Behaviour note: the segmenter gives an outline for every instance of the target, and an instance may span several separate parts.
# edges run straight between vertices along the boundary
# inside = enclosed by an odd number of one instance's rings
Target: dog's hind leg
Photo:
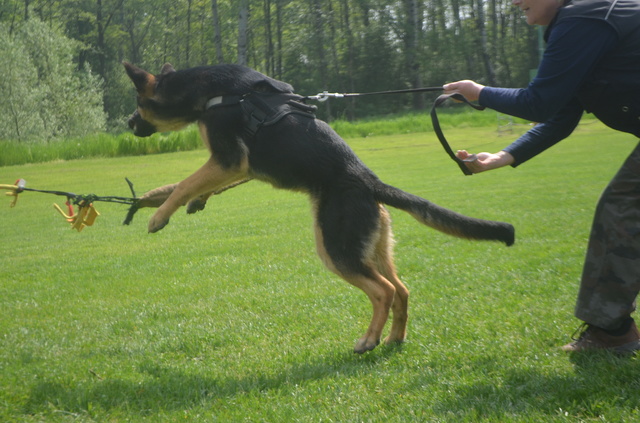
[[[373,349],[379,344],[384,326],[388,319],[390,309],[394,301],[395,291],[393,284],[377,272],[373,271],[370,276],[362,275],[350,275],[340,274],[346,281],[364,291],[367,295],[373,307],[373,313],[371,321],[366,333],[357,341],[354,347],[354,352],[360,354]]]
[[[373,307],[373,315],[367,331],[356,343],[354,350],[358,354],[374,349],[380,342],[382,332],[387,321],[397,290],[393,283],[398,283],[403,287],[397,278],[392,282],[383,275],[380,270],[393,274],[391,266],[377,266],[375,256],[376,250],[385,246],[384,242],[380,243],[382,226],[380,208],[372,199],[352,192],[339,195],[330,201],[327,196],[315,204],[316,217],[315,234],[318,254],[328,268],[349,283],[363,290],[368,297]],[[400,323],[396,324],[395,332],[404,332],[404,320],[400,316]],[[398,316],[406,315],[406,311],[402,311],[403,301],[397,311]],[[402,291],[400,295],[406,302],[406,292]]]
[[[152,233],[160,230],[167,225],[172,214],[179,208],[184,205],[190,200],[208,192],[214,192],[227,186],[232,185],[247,178],[248,166],[246,158],[240,166],[231,168],[225,168],[218,163],[212,156],[203,166],[190,176],[179,183],[152,217],[149,223],[148,230]]]
[[[392,283],[395,289],[395,294],[392,309],[393,318],[390,333],[384,340],[385,344],[400,343],[404,341],[406,337],[406,331],[408,316],[408,307],[409,291],[397,275],[393,258],[393,248],[394,242],[391,227],[391,220],[388,211],[382,206],[380,206],[381,213],[380,218],[380,235],[375,248],[374,258],[376,266],[379,271],[388,281]]]

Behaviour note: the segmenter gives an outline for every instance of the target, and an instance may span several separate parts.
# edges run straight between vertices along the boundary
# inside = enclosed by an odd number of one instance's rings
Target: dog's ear
[[[153,91],[153,87],[155,83],[155,77],[149,73],[138,67],[127,62],[122,62],[128,75],[134,84],[138,93],[147,96],[151,96]]]
[[[162,67],[161,70],[161,75],[165,75],[171,73],[176,72],[176,71],[173,66],[169,63],[165,63]]]

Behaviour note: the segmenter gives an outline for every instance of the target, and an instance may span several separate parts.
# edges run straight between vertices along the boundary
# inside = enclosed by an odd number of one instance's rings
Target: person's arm
[[[570,135],[578,124],[583,113],[582,107],[575,98],[568,104],[553,118],[544,123],[537,125],[499,153],[486,153],[471,154],[464,150],[457,151],[457,157],[465,162],[466,166],[474,173],[495,169],[509,165],[516,167],[562,140]]]
[[[458,92],[471,101],[477,100],[482,105],[500,112],[536,122],[545,122],[557,113],[571,100],[597,64],[617,41],[617,33],[610,25],[603,21],[581,18],[574,18],[561,21],[553,28],[537,75],[527,88],[520,89],[485,87],[472,81],[461,81],[444,85],[446,94]]]
[[[510,145],[503,150],[508,153],[514,158],[514,162],[510,164],[515,167],[534,157],[569,136],[577,126],[583,114],[583,109],[577,99],[574,99],[552,118],[543,123],[539,124],[535,126]]]
[[[500,112],[536,122],[545,122],[561,110],[576,94],[581,86],[601,60],[616,44],[618,36],[615,30],[607,23],[602,21],[582,18],[561,20],[552,30],[537,75],[526,89],[504,89],[488,87],[481,91],[479,97],[480,104]]]

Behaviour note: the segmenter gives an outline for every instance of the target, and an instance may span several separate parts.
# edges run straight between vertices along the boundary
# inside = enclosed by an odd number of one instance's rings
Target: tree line
[[[0,48],[5,65],[38,67],[38,86],[57,79],[76,80],[68,86],[84,91],[83,107],[101,107],[91,118],[80,117],[98,128],[123,128],[123,118],[135,108],[133,92],[120,63],[125,59],[156,73],[166,61],[179,68],[222,63],[237,63],[249,66],[278,79],[291,83],[299,94],[314,94],[326,90],[333,92],[365,92],[439,85],[457,79],[474,79],[490,85],[523,86],[527,84],[531,70],[537,66],[539,53],[538,32],[524,22],[519,9],[513,7],[510,0],[2,0],[0,7],[0,39],[14,44],[14,48]],[[342,118],[351,119],[412,109],[423,109],[428,103],[424,94],[417,94],[330,101],[321,105],[319,113],[323,119]],[[32,33],[50,32],[50,42],[66,46],[56,60],[69,63],[54,69],[43,69],[43,51],[27,50],[32,55],[17,62],[11,59],[25,54],[24,44],[33,43]],[[29,89],[15,85],[28,83],[19,78],[0,84],[0,115],[4,113],[10,96]],[[27,139],[21,135],[0,129],[0,138]],[[68,97],[60,107],[74,109]],[[68,92],[59,91],[53,95],[70,96]],[[69,74],[53,77],[55,71]],[[14,115],[29,114],[14,109]]]

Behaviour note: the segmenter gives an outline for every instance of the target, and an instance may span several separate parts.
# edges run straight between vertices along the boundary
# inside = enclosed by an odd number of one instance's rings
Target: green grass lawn
[[[411,291],[408,341],[400,347],[380,347],[363,355],[354,355],[351,348],[367,327],[372,309],[365,295],[324,269],[316,256],[307,197],[254,181],[212,198],[204,211],[190,217],[180,211],[160,233],[148,235],[145,226],[153,210],[141,210],[130,227],[121,226],[127,206],[98,203],[99,219],[81,233],[74,232],[51,205],[60,197],[25,192],[12,210],[7,196],[0,207],[0,422],[502,422],[627,422],[640,420],[640,366],[637,358],[618,358],[604,353],[569,357],[559,350],[579,323],[572,314],[592,213],[600,192],[635,144],[634,139],[592,122],[581,125],[574,136],[521,167],[465,177],[442,150],[432,132],[348,140],[362,159],[386,182],[460,212],[482,218],[503,220],[515,224],[517,241],[511,249],[497,243],[464,241],[446,236],[422,226],[405,213],[391,209],[396,237],[396,261],[400,275]],[[134,182],[138,193],[184,178],[206,161],[205,150],[159,155],[0,167],[0,183],[9,184],[23,177],[31,188],[129,196],[125,175]],[[494,152],[512,141],[517,134],[498,136],[493,128],[444,129],[454,148]]]

